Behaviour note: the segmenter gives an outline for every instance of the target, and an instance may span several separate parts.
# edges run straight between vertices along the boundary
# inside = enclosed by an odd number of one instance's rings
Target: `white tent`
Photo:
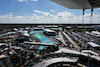
[[[88,42],[86,43],[93,47],[100,47],[100,46],[93,42]]]

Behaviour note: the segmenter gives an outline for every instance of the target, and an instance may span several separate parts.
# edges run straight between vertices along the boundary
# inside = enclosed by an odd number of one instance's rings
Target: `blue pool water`
[[[41,46],[37,49],[39,50],[43,50],[44,46]]]
[[[37,38],[43,43],[55,44],[55,43],[43,35],[38,33],[34,34],[33,36]]]
[[[33,35],[35,37],[39,39],[42,43],[46,43],[55,44],[55,43],[43,35],[39,33],[37,33]],[[45,47],[47,46],[40,46],[39,49],[39,50],[43,50],[44,48]]]
[[[36,55],[38,53],[33,53],[33,55]]]
[[[28,56],[26,59],[28,59],[30,57]]]
[[[35,55],[40,52],[39,50],[37,53],[33,53],[33,55]]]
[[[31,30],[30,35],[34,33],[42,33],[44,31],[32,31]]]
[[[26,44],[21,44],[18,46],[17,47],[25,46],[26,48]]]

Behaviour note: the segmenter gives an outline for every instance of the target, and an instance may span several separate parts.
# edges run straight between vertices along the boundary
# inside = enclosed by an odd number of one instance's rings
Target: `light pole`
[[[90,59],[91,55],[89,53],[88,56],[88,63],[87,67],[91,67],[89,66],[90,64]]]

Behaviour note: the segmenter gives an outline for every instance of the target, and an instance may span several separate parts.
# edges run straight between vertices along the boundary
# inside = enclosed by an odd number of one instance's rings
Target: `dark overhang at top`
[[[98,8],[100,7],[100,0],[50,0],[56,3],[61,5],[70,9],[85,9]]]

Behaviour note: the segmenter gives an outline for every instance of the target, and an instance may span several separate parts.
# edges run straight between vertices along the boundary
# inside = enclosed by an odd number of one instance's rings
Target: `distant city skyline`
[[[31,23],[35,24],[38,23],[42,24],[41,23],[45,24],[46,22],[46,24],[49,23],[54,24],[52,23],[56,24],[54,23],[62,24],[60,23],[64,24],[62,23],[66,24],[64,23],[69,24],[78,24],[76,23],[81,24],[82,22],[82,10],[80,9],[69,9],[53,2],[49,0],[0,0],[0,23]],[[93,22],[91,22],[95,24],[99,23],[100,25],[100,8],[95,8],[94,11],[93,18]],[[91,16],[91,10],[89,9],[87,10],[85,10],[84,23],[89,24],[91,19],[90,14]]]

